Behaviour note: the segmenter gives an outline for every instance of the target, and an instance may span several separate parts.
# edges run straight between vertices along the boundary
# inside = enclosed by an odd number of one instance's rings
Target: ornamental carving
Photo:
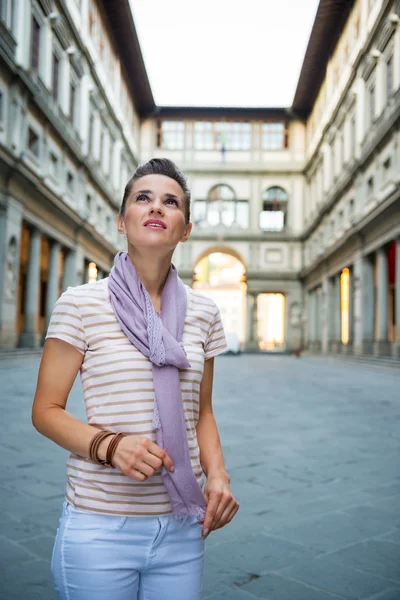
[[[382,28],[379,34],[376,46],[379,51],[383,52],[391,37],[395,31],[395,24],[388,19],[387,19]]]
[[[369,77],[376,66],[377,60],[376,58],[370,55],[367,55],[361,72],[362,78],[366,81]]]

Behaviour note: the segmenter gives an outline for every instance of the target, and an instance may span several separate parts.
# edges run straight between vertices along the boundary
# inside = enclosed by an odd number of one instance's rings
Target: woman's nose
[[[161,201],[156,200],[151,204],[150,209],[150,213],[156,212],[159,214],[163,214],[163,206],[161,202]]]

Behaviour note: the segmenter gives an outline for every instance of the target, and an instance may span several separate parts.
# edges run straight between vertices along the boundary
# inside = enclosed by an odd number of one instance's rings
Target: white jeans
[[[55,588],[61,600],[200,600],[204,558],[204,541],[201,536],[202,526],[192,517],[180,521],[171,515],[159,517],[123,517],[80,510],[65,502],[54,546],[51,567]]]

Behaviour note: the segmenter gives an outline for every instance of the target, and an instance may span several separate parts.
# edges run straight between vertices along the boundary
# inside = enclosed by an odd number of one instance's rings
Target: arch
[[[269,186],[262,194],[262,210],[260,214],[260,229],[264,231],[281,231],[286,227],[287,215],[287,208],[289,196],[285,189],[280,186]]]
[[[211,254],[216,253],[228,254],[232,256],[241,262],[244,268],[245,274],[244,272],[244,277],[246,277],[247,267],[246,263],[241,255],[234,249],[230,247],[223,245],[217,245],[209,247],[205,250],[198,256],[194,262],[193,267],[193,271],[199,262],[203,259]]]
[[[195,225],[202,228],[225,227],[229,227],[234,226],[240,228],[248,228],[248,199],[237,198],[236,193],[232,186],[226,183],[218,183],[210,188],[205,199],[195,199],[193,206],[193,221]]]

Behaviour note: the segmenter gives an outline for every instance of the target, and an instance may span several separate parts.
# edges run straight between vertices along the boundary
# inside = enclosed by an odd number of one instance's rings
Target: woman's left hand
[[[207,507],[204,521],[202,534],[204,539],[212,531],[223,527],[231,521],[239,509],[239,504],[233,495],[230,489],[229,480],[225,477],[214,476],[207,479],[207,483],[205,487],[204,494],[207,503]]]

